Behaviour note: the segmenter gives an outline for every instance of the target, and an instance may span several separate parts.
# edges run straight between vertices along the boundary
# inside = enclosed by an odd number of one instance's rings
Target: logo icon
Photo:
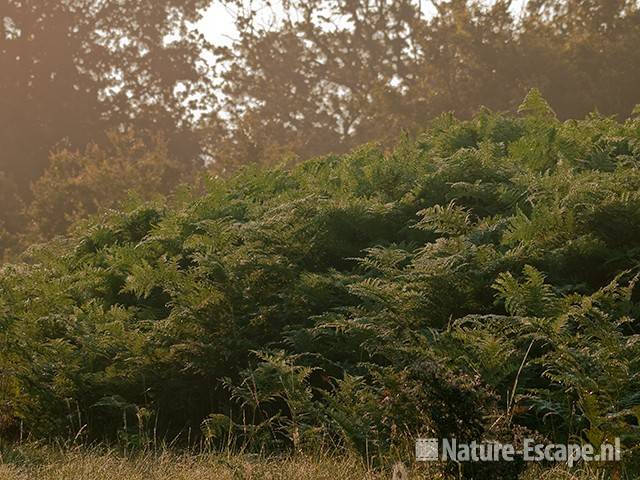
[[[416,457],[416,461],[435,461],[439,459],[438,452],[438,440],[434,438],[420,438],[416,440],[415,453]]]

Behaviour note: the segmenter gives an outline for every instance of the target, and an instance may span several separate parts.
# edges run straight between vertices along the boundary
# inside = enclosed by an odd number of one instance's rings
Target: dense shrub
[[[116,439],[138,446],[155,434],[169,439],[182,432],[182,441],[199,437],[217,447],[239,441],[251,448],[304,449],[322,442],[356,450],[376,460],[407,445],[406,440],[418,435],[451,436],[467,439],[498,438],[516,442],[526,433],[561,442],[577,438],[597,444],[620,435],[627,448],[637,447],[640,382],[636,279],[640,253],[636,239],[640,223],[640,119],[621,123],[595,115],[580,121],[559,122],[539,95],[532,91],[516,119],[484,111],[468,122],[442,116],[416,140],[402,138],[393,152],[381,152],[372,144],[343,156],[314,159],[289,170],[244,170],[230,180],[211,180],[207,194],[172,207],[149,203],[107,215],[70,237],[29,252],[23,263],[4,266],[0,275],[0,429],[9,438],[20,425],[35,436],[71,435],[80,439]],[[495,479],[496,472],[467,472]]]

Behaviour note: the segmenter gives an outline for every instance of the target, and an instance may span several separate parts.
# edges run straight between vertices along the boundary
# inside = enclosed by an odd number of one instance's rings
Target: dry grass
[[[391,478],[390,474],[374,472],[355,459],[336,459],[322,458],[312,459],[308,457],[261,459],[244,456],[202,455],[177,455],[169,454],[137,456],[133,458],[126,458],[110,453],[72,452],[66,454],[34,462],[22,462],[0,463],[0,480],[163,480],[167,479],[178,480],[283,480],[287,479],[330,480],[375,480]]]
[[[377,471],[368,468],[358,458],[343,458],[322,456],[314,457],[301,456],[281,458],[260,458],[244,455],[179,455],[168,453],[156,455],[148,454],[127,458],[113,452],[76,450],[63,453],[49,449],[36,448],[32,449],[14,450],[0,459],[0,480],[242,480],[390,480],[394,478],[401,480],[446,480],[433,471],[429,471],[429,465],[421,464],[411,472],[392,473],[392,469]],[[533,465],[530,470],[521,476],[522,480],[601,480],[605,477],[586,471],[576,470],[569,472],[562,468],[543,470]]]

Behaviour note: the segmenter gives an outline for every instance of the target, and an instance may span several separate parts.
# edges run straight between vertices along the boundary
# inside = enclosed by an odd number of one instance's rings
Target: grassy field
[[[13,448],[0,455],[0,480],[221,480],[396,480],[424,479],[433,480],[454,480],[455,476],[445,477],[437,473],[435,465],[421,464],[406,467],[401,464],[391,465],[383,469],[370,468],[360,459],[353,457],[309,456],[277,457],[263,458],[247,455],[207,454],[197,455],[165,453],[157,454],[151,453],[125,457],[112,451],[96,450],[74,450],[66,451],[37,447]],[[569,471],[564,468],[544,469],[534,465],[519,478],[523,480],[592,480],[614,478],[578,468]]]
[[[207,455],[175,455],[171,454],[151,455],[142,455],[131,458],[124,458],[112,453],[71,452],[57,455],[49,454],[22,462],[0,464],[0,479],[5,480],[157,480],[164,479],[187,480],[277,479],[352,480],[368,479],[373,480],[392,478],[393,472],[375,472],[355,459],[338,459],[320,458],[312,459],[308,457],[261,459],[243,456]]]

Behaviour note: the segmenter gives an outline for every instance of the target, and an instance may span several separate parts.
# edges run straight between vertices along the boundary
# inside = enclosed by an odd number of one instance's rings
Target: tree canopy
[[[306,158],[314,155],[344,151],[366,141],[392,139],[403,129],[413,131],[428,119],[449,111],[468,119],[482,106],[512,112],[529,88],[539,88],[562,119],[580,117],[595,109],[604,114],[627,118],[640,99],[637,85],[640,81],[640,9],[637,0],[532,0],[525,3],[522,12],[514,12],[511,1],[482,2],[473,0],[421,2],[411,1],[329,0],[293,1],[276,8],[273,15],[281,20],[267,23],[263,9],[247,7],[246,1],[230,2],[237,10],[238,41],[228,48],[219,49],[220,59],[229,66],[222,71],[225,118],[229,118],[227,140],[217,144],[220,163],[231,165],[257,161],[274,162],[286,152]],[[435,5],[435,10],[425,14],[425,5]]]
[[[579,118],[592,111],[627,119],[640,99],[640,3],[636,0],[528,0],[518,12],[510,1],[449,0],[426,3],[413,0],[323,0],[276,2],[223,1],[236,14],[237,38],[227,47],[208,44],[193,24],[212,0],[115,1],[111,0],[28,1],[6,0],[0,3],[0,183],[8,185],[2,195],[7,208],[0,210],[0,251],[21,251],[33,238],[34,225],[49,224],[53,219],[38,217],[45,212],[60,219],[59,228],[40,230],[58,234],[83,212],[95,211],[77,205],[106,205],[104,191],[81,183],[98,177],[109,178],[117,169],[96,158],[84,158],[95,174],[75,176],[75,201],[65,203],[55,191],[68,191],[70,180],[51,173],[62,149],[71,155],[109,150],[112,133],[137,131],[148,154],[136,154],[119,165],[155,158],[153,138],[162,135],[167,141],[165,159],[184,166],[176,179],[191,181],[198,167],[224,176],[246,164],[289,164],[318,155],[344,153],[367,141],[380,141],[387,149],[403,131],[414,135],[424,123],[447,111],[467,120],[483,107],[512,113],[531,86],[539,89],[560,119]],[[117,200],[127,197],[131,183],[115,181],[111,191]],[[276,21],[265,21],[265,12],[272,7]],[[45,191],[59,197],[51,203],[41,197]],[[160,184],[150,182],[144,196],[162,193],[149,191]]]
[[[188,25],[197,18],[201,9],[207,5],[207,0],[160,0],[148,1],[126,0],[1,0],[0,5],[0,170],[19,184],[24,196],[28,196],[28,184],[40,175],[47,166],[49,152],[57,143],[65,139],[75,148],[83,148],[92,141],[102,141],[106,130],[128,123],[172,132],[173,152],[188,162],[198,161],[199,146],[192,130],[194,104],[189,104],[187,100],[205,102],[204,89],[209,82],[207,64],[199,58],[206,44]]]

